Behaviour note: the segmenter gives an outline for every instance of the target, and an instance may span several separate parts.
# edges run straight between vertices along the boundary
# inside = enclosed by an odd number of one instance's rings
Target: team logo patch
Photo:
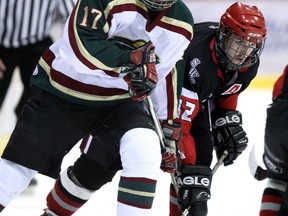
[[[147,41],[139,39],[137,40],[131,40],[127,38],[115,36],[113,38],[120,46],[133,50],[143,46],[147,43],[145,42]],[[155,62],[155,64],[159,64],[160,62],[159,57],[157,55],[154,54],[149,56],[150,58],[150,62]],[[126,69],[122,70],[125,71],[125,70]]]
[[[196,199],[201,200],[210,199],[211,196],[206,192],[204,191],[200,192],[196,197]]]
[[[192,84],[196,84],[196,79],[194,78],[198,78],[200,75],[197,69],[196,68],[200,63],[201,65],[201,61],[197,58],[194,58],[191,62],[190,60],[191,69],[190,67],[189,76],[190,81]]]
[[[264,162],[268,169],[273,172],[277,174],[282,174],[283,172],[283,168],[279,166],[278,166],[271,161],[267,156],[264,156]]]
[[[233,84],[230,88],[221,94],[221,95],[225,95],[234,94],[236,93],[241,89],[242,85],[243,84]]]

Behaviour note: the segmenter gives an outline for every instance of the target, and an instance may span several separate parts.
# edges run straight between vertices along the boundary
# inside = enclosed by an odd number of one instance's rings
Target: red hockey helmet
[[[261,54],[264,47],[267,32],[266,27],[265,20],[260,10],[255,6],[251,6],[238,2],[236,2],[230,6],[222,16],[220,20],[220,24],[218,33],[215,44],[217,59],[227,68],[231,70],[238,70],[245,67],[255,64],[258,60]]]
[[[161,11],[173,5],[177,0],[141,0],[148,8],[154,11]]]

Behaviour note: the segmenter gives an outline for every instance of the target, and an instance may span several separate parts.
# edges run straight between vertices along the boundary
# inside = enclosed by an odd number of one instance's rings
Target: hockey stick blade
[[[259,181],[261,181],[267,178],[268,178],[268,171],[260,166],[257,161],[255,149],[255,144],[253,144],[253,146],[250,152],[249,157],[249,166],[250,172],[255,179]]]

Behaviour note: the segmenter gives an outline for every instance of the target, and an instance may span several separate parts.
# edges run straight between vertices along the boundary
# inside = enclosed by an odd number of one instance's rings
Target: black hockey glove
[[[149,41],[143,46],[133,51],[130,58],[132,63],[135,64],[135,68],[130,71],[124,78],[128,85],[129,94],[133,100],[140,101],[146,97],[151,94],[152,90],[156,87],[158,80],[156,68],[155,64],[156,62],[156,55],[154,52],[154,48],[153,44]]]
[[[176,170],[178,158],[179,159],[184,157],[184,151],[183,146],[181,142],[182,138],[182,131],[181,124],[179,123],[174,122],[170,124],[166,121],[162,122],[162,127],[163,133],[165,137],[166,142],[165,144],[165,148],[162,149],[162,160],[161,165],[160,167],[162,171],[170,173],[174,173]]]
[[[212,179],[212,172],[210,168],[206,166],[190,165],[182,167],[180,176],[176,177],[178,186],[178,200],[181,212],[184,212],[190,206],[188,215],[195,216],[206,216],[208,211],[207,206],[207,202],[210,198],[210,190]]]
[[[248,139],[245,132],[242,127],[242,116],[240,112],[236,110],[232,111],[222,110],[219,112],[214,112],[212,115],[212,121],[213,127],[212,134],[214,145],[214,147],[218,160],[226,149],[228,150],[228,154],[224,161],[225,166],[232,164],[234,160],[236,160],[239,155],[246,149],[248,143]]]

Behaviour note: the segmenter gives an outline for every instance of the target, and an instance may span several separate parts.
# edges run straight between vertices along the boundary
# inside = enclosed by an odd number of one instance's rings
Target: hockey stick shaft
[[[226,149],[216,163],[213,167],[212,170],[212,177],[221,165],[226,157],[227,157],[228,153],[228,150]],[[183,212],[181,216],[187,216],[192,206],[191,205],[187,207]]]
[[[152,100],[150,96],[147,96],[146,99],[149,111],[151,116],[158,135],[160,140],[161,148],[165,148],[165,136],[164,136],[162,128],[159,120],[155,112]],[[177,196],[178,194],[178,189],[176,180],[174,175],[171,172],[170,177],[171,175],[172,185],[173,183]]]
[[[221,165],[227,156],[228,154],[228,150],[226,149],[218,160],[217,162],[212,169],[212,177],[214,175],[217,170]]]
[[[150,96],[147,96],[146,100],[148,105],[149,112],[151,116],[158,135],[160,140],[161,148],[165,148],[165,139],[161,126],[160,122],[157,116],[156,115],[153,104],[152,100]]]

